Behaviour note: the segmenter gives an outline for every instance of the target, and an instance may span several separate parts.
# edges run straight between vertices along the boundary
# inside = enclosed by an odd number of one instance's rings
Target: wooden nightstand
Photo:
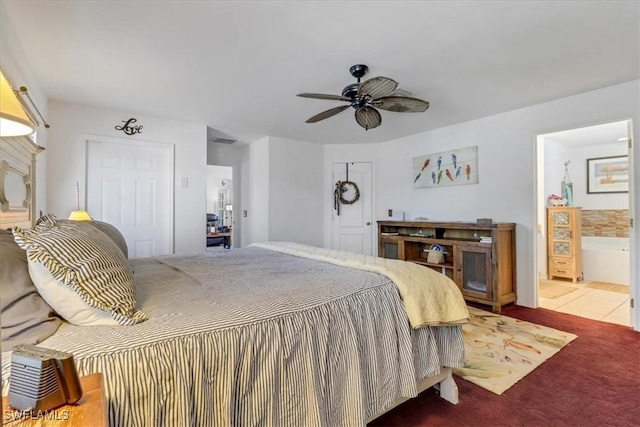
[[[12,410],[8,405],[8,397],[3,397],[3,404],[2,425],[14,427],[21,426],[28,427],[42,426],[51,427],[55,426],[74,427],[108,427],[106,400],[103,392],[102,379],[102,374],[98,373],[79,378],[83,392],[82,398],[75,405],[66,405],[41,414],[34,413],[30,414]]]

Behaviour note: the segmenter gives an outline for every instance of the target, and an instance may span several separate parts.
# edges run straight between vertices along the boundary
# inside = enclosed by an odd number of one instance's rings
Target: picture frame
[[[412,161],[413,181],[414,189],[423,188],[445,187],[458,185],[479,184],[478,169],[478,146],[471,146],[469,147],[461,148],[414,157]]]
[[[587,173],[587,194],[622,193],[628,193],[629,189],[629,163],[627,154],[626,155],[615,156],[592,158],[586,159]]]

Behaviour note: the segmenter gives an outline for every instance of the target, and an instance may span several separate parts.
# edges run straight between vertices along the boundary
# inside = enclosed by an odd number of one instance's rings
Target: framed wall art
[[[458,185],[475,184],[479,183],[478,176],[477,146],[473,146],[464,148],[415,157],[413,159],[413,168],[414,188],[419,188],[440,187]]]
[[[628,193],[629,189],[629,165],[628,156],[624,155],[620,156],[616,156],[595,158],[587,159],[587,194],[614,193]]]

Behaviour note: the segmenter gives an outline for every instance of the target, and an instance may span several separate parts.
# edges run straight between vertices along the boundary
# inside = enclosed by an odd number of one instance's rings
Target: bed
[[[267,243],[223,252],[209,252],[127,260],[135,283],[135,305],[130,314],[135,321],[125,324],[78,325],[59,320],[52,334],[34,339],[40,346],[72,353],[80,376],[102,372],[110,426],[216,426],[220,425],[327,426],[361,426],[428,387],[438,386],[442,397],[456,404],[457,390],[450,369],[462,365],[464,354],[461,326],[468,316],[460,291],[439,274],[413,264],[287,243]],[[51,229],[65,229],[71,234],[106,235],[112,252],[117,246],[126,260],[126,246],[113,228],[102,224],[102,231],[94,230],[101,222],[80,224],[54,220]],[[11,352],[3,343],[2,362],[3,394],[8,393]],[[410,295],[418,289],[428,289],[421,295]],[[48,312],[46,325],[56,318]]]
[[[68,230],[67,250],[94,257],[76,264],[77,271],[53,269],[69,282],[63,285],[53,276],[43,280],[47,260],[18,246],[9,227],[38,228],[35,218],[35,157],[43,149],[27,137],[3,138],[0,153],[4,173],[0,175],[0,280],[2,299],[2,385],[5,396],[10,385],[11,349],[14,344],[29,343],[73,353],[80,375],[102,372],[111,426],[188,425],[361,425],[429,387],[438,387],[442,397],[457,404],[458,395],[450,370],[463,362],[461,323],[469,316],[456,285],[425,268],[399,261],[393,267],[380,258],[365,260],[352,255],[287,244],[258,245],[231,251],[128,260],[125,240],[115,227],[99,221],[76,223],[52,219],[58,229]],[[79,298],[75,276],[90,262],[119,267],[118,280],[106,282]],[[76,298],[69,308],[52,299],[56,309],[45,299],[64,290],[63,302]],[[97,240],[96,246],[89,250],[79,235]],[[84,303],[83,311],[73,304]]]

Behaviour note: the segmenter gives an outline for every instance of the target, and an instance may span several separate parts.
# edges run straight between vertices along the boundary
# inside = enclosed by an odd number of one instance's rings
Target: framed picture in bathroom
[[[603,157],[587,159],[587,194],[614,193],[628,193],[629,189],[629,163],[627,155]]]

